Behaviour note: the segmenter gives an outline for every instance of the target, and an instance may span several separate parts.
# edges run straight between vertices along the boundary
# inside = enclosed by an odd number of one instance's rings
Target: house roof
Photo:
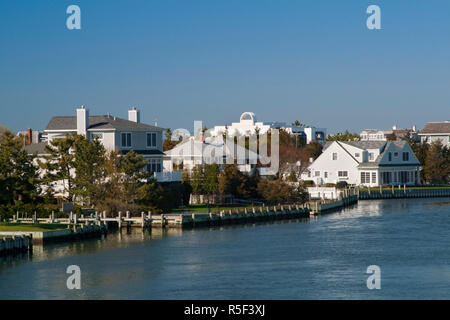
[[[194,137],[189,137],[189,138],[178,144],[172,149],[165,152],[166,156],[177,158],[177,157],[184,158],[195,157],[222,156],[232,156],[234,157],[243,155],[251,159],[263,158],[262,156],[258,156],[258,154],[239,145],[235,145],[237,150],[230,150],[229,145],[225,143],[222,137],[214,137],[206,138],[204,142],[198,140]]]
[[[395,145],[395,149],[401,150],[404,148],[405,144],[409,144],[404,140],[397,140],[393,141],[379,141],[386,145],[383,150],[373,162],[363,162],[358,165],[358,168],[361,168],[376,167],[380,166],[380,162],[387,150],[392,151],[391,145]],[[404,164],[409,166],[414,165],[420,165],[419,161],[418,163],[413,162],[411,163]],[[399,166],[399,164],[389,164],[392,166]],[[372,142],[376,142],[378,141],[374,141]]]
[[[440,134],[438,133],[450,134],[450,124],[449,120],[444,122],[431,122],[427,123],[423,129],[418,133],[420,134]]]
[[[367,149],[379,149],[383,147],[386,143],[386,141],[340,141],[340,143],[349,145],[357,148],[366,150]]]
[[[23,150],[24,149],[28,154],[47,154],[46,145],[48,144],[45,142],[41,142],[39,143],[35,143],[24,146]]]
[[[141,155],[165,155],[165,153],[161,151],[156,149],[146,150],[135,150],[133,149],[134,152]],[[121,150],[121,153],[125,155],[126,154],[132,150]]]
[[[138,123],[109,115],[103,115],[101,116],[89,116],[89,125],[88,130],[93,129],[105,129],[128,130],[134,130],[138,129],[147,130],[164,130],[158,127],[149,125],[142,123]],[[54,130],[70,130],[77,131],[77,116],[56,116],[51,119],[46,128],[45,131]]]

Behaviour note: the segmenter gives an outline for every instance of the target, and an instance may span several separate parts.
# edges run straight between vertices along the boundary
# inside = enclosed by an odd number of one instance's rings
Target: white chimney
[[[128,111],[128,120],[131,121],[138,123],[140,123],[140,111],[138,110],[134,107],[132,107],[132,109]]]
[[[80,106],[82,107],[77,109],[77,134],[87,136],[87,130],[89,126],[89,110],[85,109],[85,106]]]
[[[397,130],[397,125],[395,125],[391,128],[394,130]]]

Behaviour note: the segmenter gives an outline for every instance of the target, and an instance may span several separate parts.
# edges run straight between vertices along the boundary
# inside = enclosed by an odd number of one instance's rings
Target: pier
[[[390,189],[382,188],[369,188],[365,190],[358,190],[358,195],[360,200],[387,199],[414,198],[422,198],[445,197],[450,197],[450,188],[408,188],[405,186],[400,186],[396,188],[392,186]]]
[[[30,251],[32,250],[32,236],[27,234],[17,233],[9,235],[0,234],[0,255],[18,253]]]

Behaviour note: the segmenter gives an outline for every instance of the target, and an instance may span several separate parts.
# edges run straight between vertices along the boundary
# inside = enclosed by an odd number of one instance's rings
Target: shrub
[[[342,189],[347,187],[348,185],[349,184],[345,181],[340,181],[336,183],[336,186],[338,189]]]

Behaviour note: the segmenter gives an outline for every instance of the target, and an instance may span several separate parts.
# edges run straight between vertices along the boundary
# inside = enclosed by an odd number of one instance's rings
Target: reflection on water
[[[42,246],[34,246],[32,254],[0,258],[0,298],[57,299],[231,299],[326,299],[431,298],[450,298],[450,251],[447,246],[450,241],[450,203],[447,198],[437,199],[409,199],[362,201],[356,206],[334,213],[308,219],[278,221],[183,230],[179,229],[125,230],[110,233],[105,237],[83,240],[71,243],[54,243]],[[80,265],[82,273],[82,290],[67,290],[65,269],[72,264]],[[366,267],[373,264],[380,265],[382,272],[382,290],[368,290],[366,286]]]

